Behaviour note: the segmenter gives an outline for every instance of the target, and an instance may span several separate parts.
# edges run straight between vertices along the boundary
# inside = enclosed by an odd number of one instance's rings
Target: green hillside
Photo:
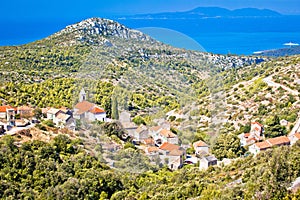
[[[267,151],[254,158],[252,156],[234,161],[231,165],[222,168],[212,167],[205,171],[201,171],[197,168],[185,168],[172,172],[164,168],[154,172],[150,170],[140,174],[110,170],[101,160],[87,154],[80,146],[80,140],[71,141],[68,137],[61,135],[52,140],[51,144],[37,141],[24,143],[20,149],[13,144],[13,139],[9,136],[3,137],[0,142],[1,165],[0,172],[0,199],[112,199],[116,200],[123,199],[254,199],[299,199],[300,193],[290,194],[287,189],[300,173],[300,144],[295,145],[291,148],[283,147]],[[130,148],[126,151],[137,151]]]
[[[35,106],[63,105],[71,107],[78,95],[72,96],[69,94],[77,94],[84,81],[86,87],[90,86],[91,97],[95,102],[95,82],[104,81],[112,83],[116,87],[120,88],[122,94],[126,94],[126,98],[117,94],[123,105],[123,99],[130,99],[128,103],[137,109],[142,109],[156,107],[162,107],[168,110],[181,107],[187,99],[194,99],[195,88],[198,82],[204,79],[212,73],[228,68],[245,66],[262,61],[258,58],[215,55],[192,51],[177,49],[154,40],[145,34],[128,28],[114,21],[96,18],[92,18],[70,26],[63,30],[45,39],[21,46],[11,47],[0,47],[0,61],[1,87],[0,97],[8,103],[13,105],[28,104]],[[53,79],[59,83],[53,88],[48,83]],[[64,96],[58,95],[54,89],[68,95]],[[46,95],[39,95],[45,91]],[[39,101],[40,97],[45,100]],[[26,87],[34,89],[28,90]],[[73,89],[74,82],[76,86]]]

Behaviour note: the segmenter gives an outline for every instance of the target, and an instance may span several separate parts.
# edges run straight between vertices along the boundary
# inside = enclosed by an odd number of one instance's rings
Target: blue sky
[[[1,2],[0,15],[1,22],[5,21],[35,20],[60,20],[64,19],[69,20],[78,20],[94,16],[97,17],[105,17],[115,15],[123,15],[141,13],[153,13],[169,11],[183,11],[192,9],[196,7],[205,6],[217,6],[232,9],[247,7],[266,8],[275,10],[285,14],[300,14],[300,5],[299,0],[88,0],[84,1],[74,0],[70,1],[66,0],[36,1],[32,0],[16,0],[14,1],[4,0]]]

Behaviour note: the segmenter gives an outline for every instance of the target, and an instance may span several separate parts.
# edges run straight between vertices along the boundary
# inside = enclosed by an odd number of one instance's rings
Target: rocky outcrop
[[[130,29],[119,23],[112,20],[99,18],[92,18],[85,20],[75,24],[67,26],[66,28],[59,32],[53,35],[57,37],[64,35],[72,35],[73,39],[84,43],[85,42],[92,44],[101,44],[107,46],[111,46],[114,44],[110,40],[111,36],[112,37],[123,39],[132,39],[140,41],[156,41],[149,36],[141,32],[136,30]],[[74,44],[74,41],[70,42]]]
[[[165,62],[176,59],[182,60],[187,60],[194,65],[199,65],[199,62],[217,67],[220,67],[224,69],[241,67],[259,63],[265,60],[258,56],[251,57],[231,55],[219,55],[201,52],[187,51],[170,46],[162,43],[139,31],[131,29],[115,21],[101,18],[91,18],[69,26],[64,29],[47,38],[54,41],[55,45],[61,46],[84,45],[90,45],[95,46],[94,52],[99,55],[99,60],[106,65],[110,63],[112,58],[118,56],[121,60],[125,59],[136,62],[140,59],[143,61],[151,59],[156,60],[158,59]],[[110,56],[104,59],[105,55],[109,55]],[[98,52],[105,51],[105,53],[100,53]]]

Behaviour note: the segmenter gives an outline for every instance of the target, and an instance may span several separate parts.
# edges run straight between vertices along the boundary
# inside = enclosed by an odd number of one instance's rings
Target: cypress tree
[[[118,102],[116,97],[113,97],[112,100],[112,115],[111,113],[112,119],[114,119],[118,120],[119,118],[118,106]]]

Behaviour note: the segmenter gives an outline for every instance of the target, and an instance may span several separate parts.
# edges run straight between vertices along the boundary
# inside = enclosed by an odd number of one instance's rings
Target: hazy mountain
[[[269,56],[274,57],[287,56],[296,55],[300,54],[300,47],[298,46],[294,47],[291,47],[276,49],[261,51],[256,53],[256,55],[263,56]]]
[[[189,11],[179,12],[168,12],[164,13],[146,14],[142,14],[130,16],[126,16],[126,18],[137,18],[154,19],[158,19],[162,18],[169,19],[183,18],[192,19],[202,18],[223,17],[227,17],[231,18],[236,17],[276,17],[281,16],[281,14],[275,11],[267,9],[245,8],[233,10],[217,7],[199,7]]]

